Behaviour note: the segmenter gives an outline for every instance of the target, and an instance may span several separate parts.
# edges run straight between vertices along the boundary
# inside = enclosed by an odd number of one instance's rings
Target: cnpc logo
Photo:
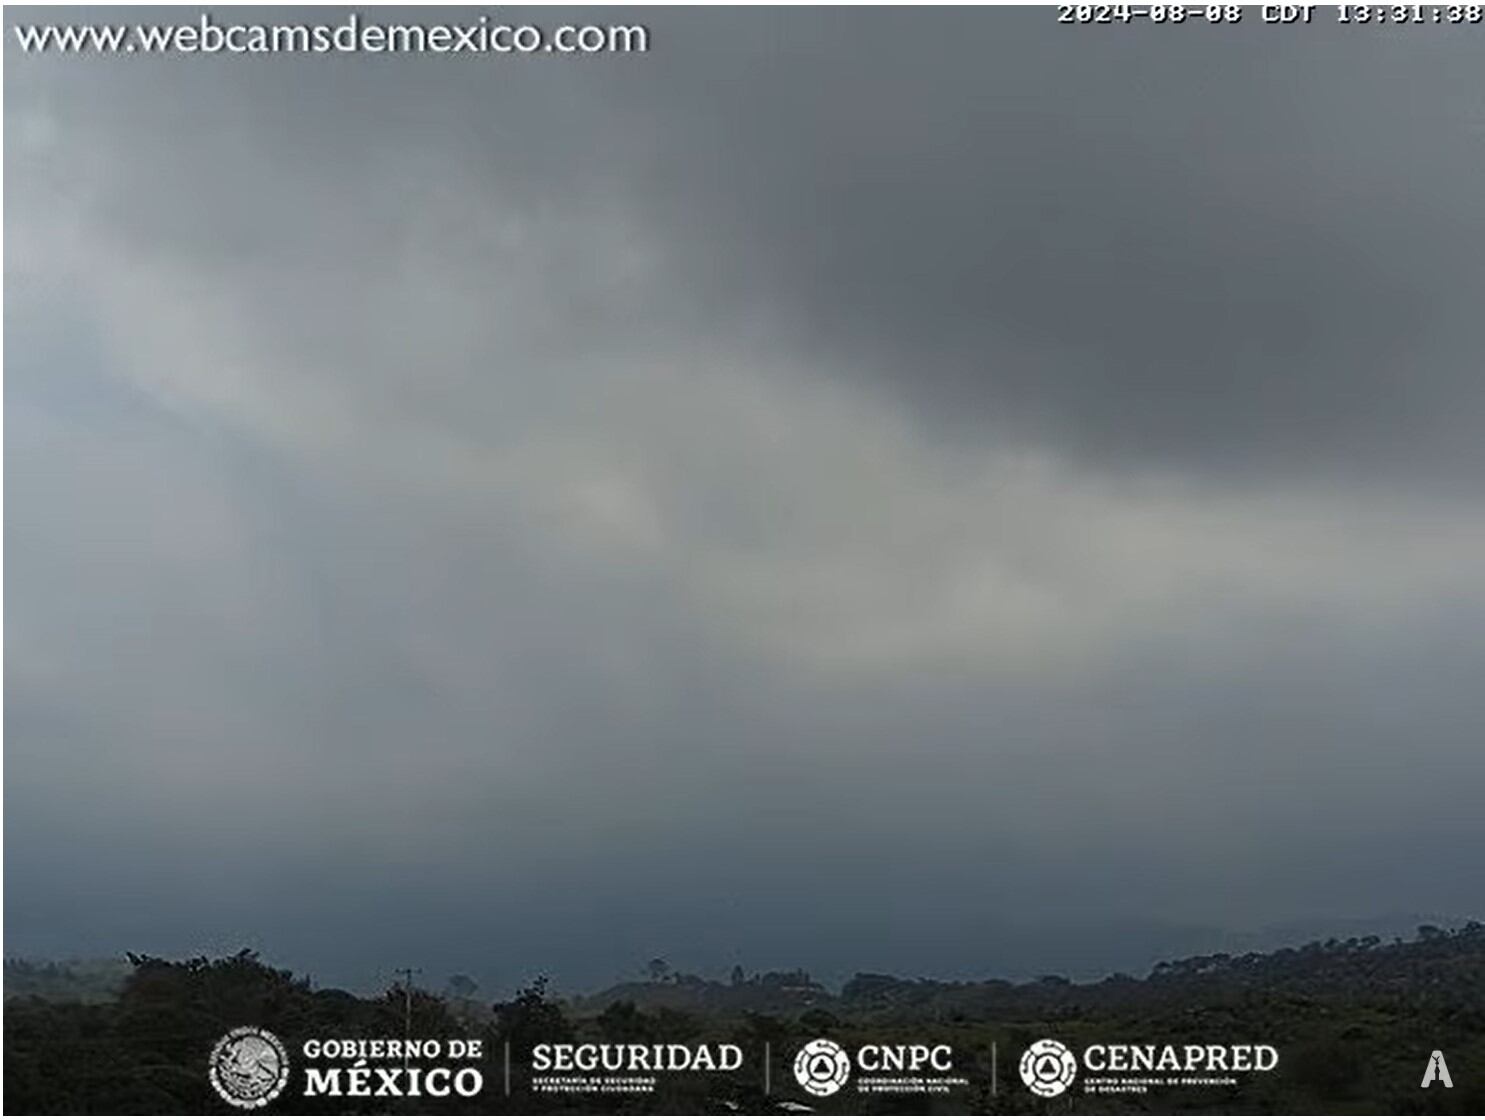
[[[808,1043],[800,1049],[795,1058],[793,1069],[796,1080],[807,1092],[820,1097],[832,1096],[847,1084],[854,1069],[865,1075],[948,1073],[952,1071],[952,1047],[948,1045],[906,1044],[891,1045],[866,1044],[857,1048],[853,1059],[843,1047],[829,1039],[819,1038]]]

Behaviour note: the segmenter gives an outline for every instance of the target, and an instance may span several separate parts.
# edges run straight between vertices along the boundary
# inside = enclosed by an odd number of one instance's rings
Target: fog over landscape
[[[598,57],[22,57],[6,32],[5,953],[44,957],[257,950],[322,982],[372,989],[402,966],[470,973],[492,992],[546,971],[566,990],[630,976],[655,955],[688,972],[801,967],[834,979],[859,969],[950,978],[1141,970],[1165,956],[1435,915],[1485,917],[1485,316],[1485,102],[1478,34],[1345,28],[1065,28],[1046,10],[606,10],[582,18],[649,26],[649,53]],[[552,26],[574,13],[522,10]]]

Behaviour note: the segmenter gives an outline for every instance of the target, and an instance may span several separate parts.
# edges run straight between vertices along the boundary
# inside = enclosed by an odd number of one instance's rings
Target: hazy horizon
[[[1127,971],[1225,939],[1404,915],[1476,916],[1485,892],[1485,325],[1485,104],[1477,37],[1431,26],[1375,35],[1350,27],[1060,28],[1048,10],[603,10],[581,19],[648,25],[648,53],[599,57],[39,56],[5,43],[6,952],[17,956],[237,950],[356,988],[404,966],[475,975],[489,992],[545,972],[578,989],[633,975],[652,956],[700,973],[804,967],[831,981],[858,970],[950,977]],[[6,9],[6,25],[92,19],[64,9]],[[376,9],[377,20],[460,22],[471,13]],[[573,12],[522,8],[521,18],[556,26]]]
[[[803,969],[816,981],[835,991],[856,974],[877,974],[951,982],[1002,980],[1024,984],[1052,974],[1082,985],[1122,973],[1143,979],[1160,961],[1223,952],[1233,955],[1300,947],[1311,942],[1367,936],[1413,940],[1421,924],[1458,929],[1474,918],[1437,914],[1392,914],[1359,919],[1288,923],[1259,930],[1238,931],[1179,927],[1113,930],[1114,936],[1094,946],[1067,930],[1018,931],[990,930],[991,938],[1009,936],[983,951],[982,968],[963,963],[936,974],[907,961],[851,963],[815,949],[803,949],[806,960],[710,961],[697,965],[685,956],[659,956],[675,973],[726,984],[735,963],[749,976]],[[648,967],[654,955],[604,975],[583,967],[554,968],[539,956],[529,961],[473,956],[465,961],[438,954],[399,966],[361,966],[332,951],[316,968],[257,946],[233,944],[230,939],[208,944],[137,945],[121,951],[27,953],[7,948],[6,959],[77,966],[112,960],[126,965],[128,952],[180,961],[199,956],[224,957],[248,949],[269,965],[310,979],[316,988],[340,988],[371,996],[402,983],[401,968],[414,967],[416,987],[439,993],[456,973],[476,980],[476,998],[483,1002],[509,998],[538,977],[546,977],[554,994],[563,997],[591,997],[613,986],[652,980]],[[1071,955],[1059,955],[1063,944],[1071,947]]]

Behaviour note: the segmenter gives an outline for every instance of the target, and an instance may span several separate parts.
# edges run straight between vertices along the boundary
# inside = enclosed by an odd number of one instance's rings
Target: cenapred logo
[[[1030,1092],[1046,1098],[1059,1096],[1080,1077],[1084,1095],[1143,1094],[1159,1089],[1204,1087],[1209,1089],[1237,1085],[1243,1077],[1273,1072],[1279,1064],[1279,1051],[1270,1044],[1235,1043],[1195,1044],[1098,1043],[1086,1046],[1077,1058],[1067,1046],[1053,1039],[1043,1039],[1029,1046],[1022,1056],[1018,1072]]]
[[[1024,1052],[1019,1065],[1020,1076],[1029,1090],[1039,1096],[1049,1098],[1058,1096],[1071,1086],[1077,1074],[1077,1063],[1072,1052],[1063,1044],[1053,1039],[1043,1039],[1034,1043]]]
[[[256,1109],[267,1105],[281,1093],[288,1081],[290,1069],[287,1051],[275,1034],[261,1028],[244,1026],[232,1030],[218,1041],[211,1052],[208,1065],[209,1080],[220,1097],[229,1104],[242,1109]]]
[[[810,1094],[821,1097],[827,1097],[839,1091],[848,1081],[851,1068],[849,1059],[844,1049],[831,1040],[820,1038],[808,1043],[799,1050],[794,1062],[794,1074],[801,1087]]]

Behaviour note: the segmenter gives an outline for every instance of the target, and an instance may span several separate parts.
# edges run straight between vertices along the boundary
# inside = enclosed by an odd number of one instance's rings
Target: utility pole
[[[404,1000],[404,1026],[403,1037],[404,1069],[408,1069],[409,1059],[406,1044],[409,1039],[411,1031],[412,987],[412,979],[414,975],[420,973],[422,969],[406,968],[395,970],[395,974],[403,978]]]

